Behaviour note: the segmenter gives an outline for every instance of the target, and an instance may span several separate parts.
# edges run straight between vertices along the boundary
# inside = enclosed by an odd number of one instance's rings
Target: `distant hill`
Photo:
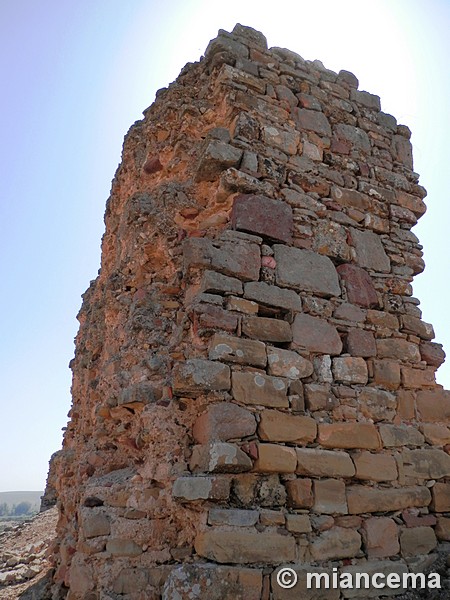
[[[6,503],[10,507],[17,505],[22,502],[27,502],[31,504],[33,510],[39,510],[41,500],[40,498],[44,492],[42,491],[12,491],[10,492],[0,492],[0,505]]]

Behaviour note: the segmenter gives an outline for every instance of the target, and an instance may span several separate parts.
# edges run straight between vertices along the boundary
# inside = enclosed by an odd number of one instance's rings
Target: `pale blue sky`
[[[381,96],[382,108],[412,129],[416,170],[421,174],[421,182],[428,190],[428,213],[414,230],[425,247],[426,272],[415,280],[415,295],[421,299],[424,318],[434,324],[437,339],[450,352],[450,327],[447,316],[450,287],[448,227],[450,214],[447,182],[450,90],[448,62],[449,52],[450,3],[445,0],[348,0],[265,2],[233,0],[222,3],[201,1],[103,0],[0,0],[0,123],[3,140],[0,151],[1,282],[0,317],[0,491],[44,488],[49,455],[59,448],[70,405],[70,372],[67,365],[72,356],[81,294],[97,274],[105,204],[127,130],[153,100],[155,91],[173,81],[186,62],[197,60],[220,27],[230,31],[237,21],[265,32],[270,45],[288,47],[308,59],[320,59],[329,69],[349,69],[360,79],[360,87]],[[439,371],[438,381],[450,388],[450,360]]]

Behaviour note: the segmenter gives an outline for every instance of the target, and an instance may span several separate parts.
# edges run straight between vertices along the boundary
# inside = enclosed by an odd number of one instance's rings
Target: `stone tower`
[[[100,273],[84,296],[73,364],[73,407],[56,469],[60,515],[55,560],[53,597],[71,600],[231,600],[336,599],[357,597],[349,590],[305,590],[306,573],[402,573],[438,568],[450,540],[450,394],[435,382],[435,371],[446,357],[412,295],[411,280],[424,269],[421,247],[411,228],[425,211],[425,192],[413,170],[409,129],[381,111],[379,97],[358,89],[358,79],[346,70],[337,74],[286,49],[268,48],[264,35],[238,24],[231,34],[221,30],[198,63],[186,65],[175,83],[158,92],[156,101],[130,129],[107,204]],[[283,591],[275,579],[280,565],[291,565],[300,580],[295,588]]]

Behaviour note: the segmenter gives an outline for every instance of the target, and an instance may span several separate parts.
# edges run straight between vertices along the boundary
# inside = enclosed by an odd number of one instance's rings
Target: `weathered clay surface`
[[[189,64],[129,131],[106,210],[101,272],[84,296],[73,368],[73,404],[63,446],[51,478],[58,495],[59,519],[55,546],[53,600],[267,599],[358,597],[347,591],[280,590],[275,570],[283,560],[293,565],[304,583],[306,568],[401,572],[427,565],[446,554],[450,537],[450,394],[435,383],[435,372],[445,356],[412,295],[412,277],[423,269],[421,246],[410,230],[425,210],[425,192],[413,170],[409,129],[381,111],[379,97],[357,89],[359,81],[346,70],[336,74],[283,48],[268,49],[264,35],[238,24],[232,33],[221,31],[199,63]]]

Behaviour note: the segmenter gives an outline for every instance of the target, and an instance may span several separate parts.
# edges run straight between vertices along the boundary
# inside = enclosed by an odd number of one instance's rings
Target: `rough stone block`
[[[402,453],[404,472],[406,476],[414,477],[420,479],[439,479],[450,476],[450,455],[439,449],[426,448],[428,449],[418,449],[412,450],[404,449]]]
[[[365,107],[366,108],[373,109],[377,111],[381,111],[380,97],[376,95],[371,94],[365,91],[360,91],[355,89],[351,89],[350,96],[351,100]]]
[[[267,362],[266,347],[264,343],[247,339],[229,336],[222,334],[215,334],[211,340],[209,348],[209,359],[250,365],[257,367],[265,367]]]
[[[300,349],[305,349],[311,352],[317,352],[332,355],[337,355],[341,353],[342,347],[342,343],[336,328],[325,320],[302,313],[298,313],[295,318],[292,326],[293,344]]]
[[[284,512],[277,510],[264,509],[260,511],[260,524],[268,526],[284,526],[286,518]]]
[[[408,586],[403,587],[401,584],[403,575],[408,572],[408,567],[402,562],[397,561],[377,560],[373,560],[349,566],[341,567],[340,572],[341,576],[348,574],[355,582],[358,573],[367,573],[369,577],[367,588],[363,579],[360,590],[355,586],[352,588],[343,588],[342,592],[344,599],[351,598],[358,600],[370,598],[377,600],[382,596],[394,596],[407,592]],[[376,587],[371,584],[372,578],[377,573],[384,574],[384,578],[376,580],[378,585]],[[391,580],[394,585],[400,583],[399,587],[388,587],[387,582]],[[363,589],[363,596],[360,595]],[[383,585],[383,587],[378,586]]]
[[[313,504],[312,481],[311,479],[302,478],[300,479],[290,480],[286,482],[286,487],[288,498],[288,505],[294,508],[311,508]]]
[[[362,532],[365,550],[369,559],[387,557],[397,555],[400,549],[398,537],[398,527],[393,519],[385,517],[374,517],[365,520],[363,525]]]
[[[377,330],[397,330],[399,327],[399,323],[398,318],[394,315],[388,312],[377,310],[367,310],[367,324],[375,325]]]
[[[192,432],[194,439],[200,444],[206,444],[211,441],[227,441],[233,439],[238,439],[249,436],[254,434],[256,430],[256,420],[254,415],[249,411],[235,404],[226,402],[221,402],[208,407],[206,411],[198,417],[194,424]]]
[[[190,461],[190,470],[194,473],[241,473],[249,470],[253,467],[253,463],[250,457],[245,453],[235,444],[224,442],[211,442],[204,445],[198,445],[193,447],[192,454]]]
[[[417,392],[417,397],[416,402],[417,410],[422,420],[433,423],[440,422],[445,424],[450,422],[450,392],[442,389],[436,389],[434,390],[421,390]]]
[[[363,358],[355,357],[339,357],[333,359],[332,370],[334,378],[337,382],[348,384],[366,384],[368,380],[368,371],[366,362]]]
[[[415,418],[415,395],[412,391],[408,390],[399,390],[397,393],[397,413],[400,418],[404,420],[409,421]]]
[[[240,230],[256,234],[273,241],[278,241],[289,243],[292,241],[293,220],[292,208],[286,203],[280,200],[275,200],[259,195],[240,195],[234,201],[231,217],[231,222],[234,229]]]
[[[277,583],[277,575],[281,567],[276,569],[271,576],[273,600],[339,600],[341,591],[337,588],[324,589],[323,577],[328,577],[332,582],[332,573],[331,569],[323,569],[310,565],[292,564],[288,567],[293,569],[297,576],[297,581],[296,585],[289,589],[284,589]],[[312,585],[308,586],[308,576],[313,575],[312,581]]]
[[[173,484],[172,495],[177,499],[181,501],[211,500],[215,501],[226,500],[230,497],[231,480],[224,476],[186,477],[178,477]]]
[[[162,600],[186,600],[194,598],[213,600],[260,600],[261,596],[263,579],[261,570],[241,567],[235,567],[219,566],[211,564],[185,564],[171,570],[163,591]]]
[[[284,289],[277,286],[271,285],[264,282],[250,282],[245,285],[245,298],[256,301],[261,304],[298,312],[301,311],[302,307],[300,296],[292,290]]]
[[[352,328],[347,335],[346,342],[346,350],[351,356],[367,358],[368,357],[376,356],[377,352],[377,349],[374,336],[372,332],[367,331],[360,329]]]
[[[276,264],[276,280],[277,284],[283,287],[289,287],[304,291],[309,291],[323,297],[340,296],[341,292],[335,267],[329,258],[308,250],[302,250],[297,248],[280,245],[274,246]]]
[[[277,408],[287,408],[289,404],[287,396],[287,384],[285,379],[268,376],[253,372],[232,372],[232,394],[236,401],[244,404],[259,405]]]
[[[260,248],[258,244],[254,243],[223,241],[218,243],[206,238],[192,238],[186,239],[183,243],[183,252],[184,266],[186,270],[193,268],[205,267],[219,272],[225,275],[248,281],[258,280],[261,263],[260,252]]]
[[[385,425],[380,425],[379,429],[383,444],[383,446],[388,447],[413,446],[421,446],[424,442],[424,437],[414,426],[383,424]]]
[[[238,321],[238,317],[230,312],[225,310],[219,306],[211,305],[205,303],[201,303],[194,307],[194,311],[197,317],[200,328],[207,331],[220,329],[232,333],[236,332]]]
[[[300,139],[300,133],[292,129],[286,131],[280,127],[276,127],[272,125],[262,127],[262,140],[269,146],[271,146],[280,150],[288,155],[294,155],[297,151]]]
[[[98,510],[94,508],[87,509],[83,508],[81,510],[81,521],[80,526],[83,532],[84,537],[87,539],[110,534],[111,530],[111,526],[109,518],[102,510]]]
[[[390,360],[373,360],[373,383],[389,390],[395,390],[399,387],[401,380],[400,366],[397,362]]]
[[[437,482],[432,488],[432,499],[431,508],[436,512],[450,512],[450,483],[445,483]]]
[[[298,534],[307,533],[311,532],[311,524],[309,516],[307,515],[288,514],[286,517],[286,528],[289,532]]]
[[[294,449],[292,448],[275,444],[258,444],[258,458],[255,463],[254,468],[255,471],[269,473],[294,473],[297,465],[297,457]]]
[[[115,579],[113,585],[113,591],[117,594],[129,594],[141,592],[146,589],[149,583],[148,569],[138,568],[123,568]]]
[[[383,488],[373,488],[364,486],[354,485],[347,487],[347,497],[348,509],[350,514],[359,514],[369,512],[388,512],[413,507],[425,507],[429,505],[431,499],[431,495],[429,489],[425,487]]]
[[[285,536],[274,533],[259,533],[248,531],[228,531],[209,529],[198,535],[195,541],[195,550],[199,556],[221,563],[241,564],[258,563],[278,564],[284,561],[295,561],[296,549],[295,539],[291,536]]]
[[[337,271],[341,279],[344,283],[347,294],[347,298],[350,303],[358,305],[367,308],[378,306],[379,302],[375,288],[369,275],[365,270],[358,266],[350,264],[343,264],[337,267]]]
[[[216,390],[229,390],[231,386],[230,377],[230,371],[229,366],[216,362],[199,359],[191,359],[181,363],[177,363],[174,367],[172,374],[173,380],[173,390],[175,394],[194,395],[204,392]]]
[[[351,229],[351,238],[355,246],[357,263],[361,267],[382,273],[389,273],[391,269],[390,261],[384,249],[380,236],[372,231],[362,231],[355,229]]]
[[[321,445],[327,448],[358,449],[379,449],[381,445],[380,439],[376,428],[373,424],[367,423],[335,423],[331,424],[319,424],[318,429],[319,433],[318,440]]]
[[[375,454],[368,452],[360,452],[352,455],[356,470],[356,474],[355,477],[362,480],[375,481],[392,481],[396,480],[398,475],[397,470],[397,464],[395,458],[389,454]]]
[[[347,302],[344,302],[335,309],[333,316],[337,319],[345,320],[351,322],[357,323],[361,323],[366,320],[367,312],[358,306],[351,304]],[[364,331],[362,330],[351,329],[348,335],[352,332],[359,331]],[[358,355],[350,350],[348,352],[354,355]],[[358,340],[355,340],[355,345]],[[347,344],[348,342],[348,336],[347,338]]]
[[[437,538],[442,541],[450,541],[450,518],[446,517],[438,517],[437,524],[435,531]]]
[[[359,150],[365,154],[369,154],[371,150],[371,145],[370,140],[366,132],[359,128],[348,124],[342,124],[340,123],[334,126],[334,137],[341,141],[349,144],[350,148],[357,150]]]
[[[252,301],[247,300],[242,298],[232,297],[228,297],[227,302],[227,308],[231,311],[235,311],[246,314],[255,315],[258,313],[259,308],[257,303]]]
[[[400,535],[401,554],[405,557],[412,557],[423,554],[427,554],[435,548],[437,544],[436,536],[432,527],[415,527],[413,528],[406,528],[401,530]]]
[[[399,338],[388,338],[386,339],[379,339],[376,341],[377,351],[377,356],[382,359],[385,358],[395,359],[399,361],[418,363],[421,359],[418,345]]]
[[[213,181],[219,176],[222,171],[231,167],[237,167],[241,159],[243,153],[241,149],[236,148],[229,144],[218,140],[210,140],[200,157],[196,173],[196,181]]]
[[[228,53],[235,57],[249,58],[249,50],[247,46],[241,42],[234,39],[229,35],[223,33],[218,36],[209,42],[205,52],[205,57],[209,59],[216,54],[221,53]]]
[[[401,378],[404,388],[415,389],[431,387],[436,385],[435,378],[435,369],[431,367],[427,367],[426,369],[420,369],[405,367],[401,367]]]
[[[313,418],[306,416],[300,416],[288,414],[277,410],[265,410],[261,412],[258,433],[261,440],[273,442],[285,442],[299,444],[306,444],[315,440],[317,432],[317,427],[316,422]]]
[[[320,384],[312,383],[304,386],[307,408],[311,411],[326,410],[330,410],[337,406],[338,401],[334,394],[332,393],[329,385],[325,384]]]
[[[419,348],[422,360],[426,362],[429,365],[437,367],[444,363],[446,355],[441,344],[436,343],[426,341],[428,342],[421,342]]]
[[[352,558],[359,553],[361,546],[361,535],[355,530],[339,527],[334,527],[322,533],[319,537],[311,543],[310,549],[313,559],[318,561],[342,559],[345,558]]]
[[[419,318],[412,315],[407,314],[402,316],[402,330],[407,333],[418,336],[424,340],[428,341],[432,340],[435,336],[434,330],[432,325],[423,321]]]
[[[331,136],[331,127],[328,120],[324,114],[316,110],[311,110],[304,108],[295,108],[293,114],[298,128],[301,130],[311,131],[319,135],[328,137]]]
[[[364,387],[358,395],[358,404],[361,414],[374,421],[390,421],[395,417],[397,404],[396,396],[386,391],[370,387]]]
[[[302,475],[307,475],[319,477],[353,477],[355,474],[355,467],[350,457],[347,453],[343,452],[324,450],[317,448],[296,448],[297,456],[297,467],[296,472]]]
[[[450,444],[450,428],[444,425],[428,423],[424,423],[421,428],[426,441],[431,445],[442,446]]]
[[[348,233],[344,227],[332,221],[318,221],[314,228],[314,232],[313,249],[321,255],[325,255],[329,257],[337,258],[343,260],[349,260],[351,255],[348,243]]]
[[[360,211],[365,212],[370,208],[370,199],[367,195],[353,189],[343,188],[334,185],[331,189],[331,195],[332,199],[342,206]]]
[[[322,480],[317,480],[313,482],[314,492],[314,501],[313,508],[314,512],[321,514],[328,514],[332,515],[343,514],[343,515],[348,513],[345,489],[345,484],[343,481],[335,479],[324,479]]]
[[[292,379],[302,379],[308,377],[312,374],[314,369],[312,363],[295,352],[278,348],[276,347],[268,346],[267,349],[268,373],[271,375],[285,377]]]
[[[250,338],[277,343],[283,343],[292,341],[292,332],[290,324],[286,321],[276,319],[261,317],[244,317],[242,323],[242,333]]]
[[[235,294],[239,295],[243,293],[243,287],[242,282],[238,279],[229,277],[220,273],[213,271],[206,270],[203,275],[200,287],[200,292],[212,293]]]
[[[255,510],[231,509],[213,508],[209,510],[208,517],[208,525],[225,525],[243,527],[249,527],[255,525],[259,519],[259,511]]]
[[[125,556],[129,557],[136,556],[142,554],[142,548],[132,540],[128,539],[116,538],[111,538],[107,540],[106,547],[106,552],[116,557],[119,556]]]

